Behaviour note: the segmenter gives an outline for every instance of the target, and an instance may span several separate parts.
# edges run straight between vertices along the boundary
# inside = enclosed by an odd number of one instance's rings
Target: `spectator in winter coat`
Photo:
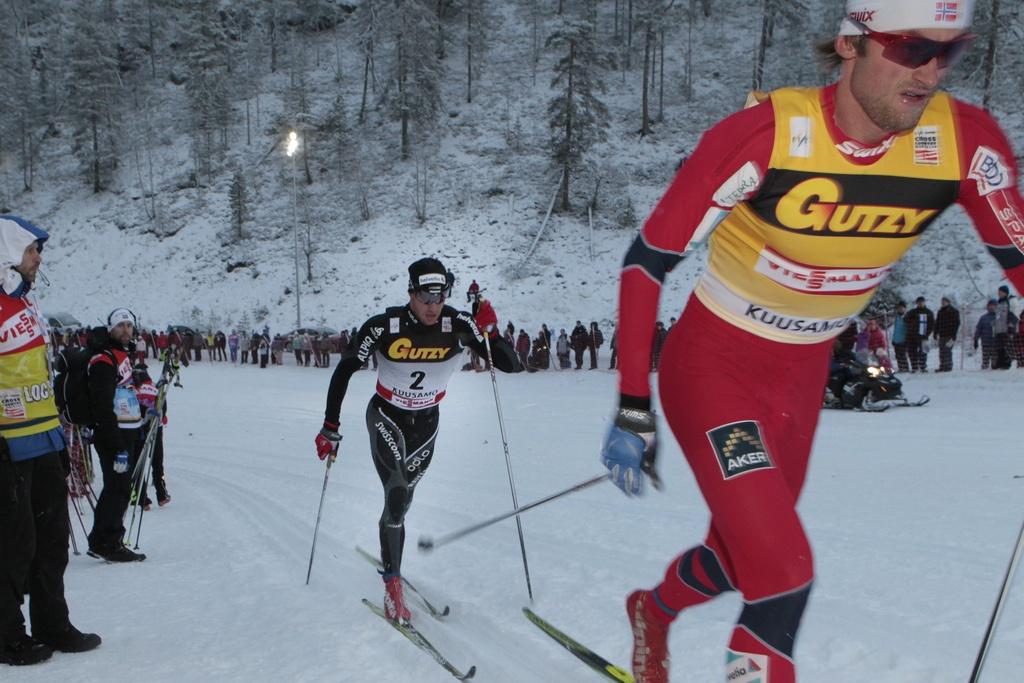
[[[904,319],[907,326],[907,349],[911,366],[911,372],[927,372],[927,358],[926,341],[934,333],[934,313],[926,306],[925,297],[918,297],[915,301],[915,308],[905,314]]]
[[[888,364],[888,353],[886,337],[884,331],[878,323],[877,318],[872,318],[867,321],[865,328],[867,335],[867,349],[870,353],[874,354],[876,358],[881,359],[884,354],[886,361]]]
[[[597,369],[597,351],[603,344],[604,339],[596,321],[591,321],[588,337],[588,349],[590,353],[590,369]]]
[[[301,337],[301,347],[303,359],[303,364],[305,367],[309,367],[312,353],[312,340],[309,334],[303,334]]]
[[[249,345],[251,357],[251,364],[256,365],[258,364],[258,354],[261,336],[261,335],[254,330],[249,340]]]
[[[993,332],[995,336],[996,350],[996,359],[994,367],[998,369],[1010,369],[1013,355],[1012,346],[1012,340],[1013,334],[1017,327],[1017,318],[1013,313],[1010,305],[1008,287],[1004,285],[999,288]]]
[[[259,340],[260,368],[265,368],[268,366],[270,355],[270,340],[265,336],[260,335]]]
[[[869,332],[866,323],[860,328],[860,330],[856,335],[854,346],[854,353],[868,352]],[[859,323],[851,323],[856,327]]]
[[[952,306],[951,301],[948,297],[942,297],[941,305],[935,317],[935,326],[934,337],[938,340],[939,350],[939,367],[937,372],[947,372],[953,370],[952,351],[961,322],[959,310]]]
[[[571,368],[569,357],[570,346],[566,331],[564,329],[560,329],[560,333],[556,341],[556,354],[558,359],[559,369],[563,370]]]
[[[512,322],[510,320],[506,327],[504,335],[504,339],[508,342],[510,346],[515,347],[516,338],[515,333],[515,328]]]
[[[973,348],[977,351],[980,341],[982,353],[981,369],[995,368],[996,350],[996,343],[993,329],[996,317],[997,299],[989,299],[986,312],[980,316],[977,322],[973,337]]]
[[[515,348],[516,352],[519,357],[523,367],[528,367],[528,358],[531,347],[531,341],[529,335],[525,330],[521,329],[517,338]]]
[[[657,321],[655,325],[655,331],[652,342],[651,371],[657,371],[660,361],[661,352],[667,335],[667,331],[661,321]]]
[[[617,329],[614,327],[610,341],[610,349],[611,355],[609,369],[612,370],[616,369],[617,355]]]
[[[88,538],[90,552],[112,562],[130,562],[144,560],[146,556],[132,551],[122,543],[125,533],[123,519],[130,501],[132,482],[132,470],[141,450],[144,439],[141,428],[145,419],[133,383],[132,346],[135,317],[127,308],[117,308],[108,316],[106,329],[96,328],[107,338],[92,347],[100,350],[90,359],[88,367],[88,395],[91,415],[95,421],[93,425],[94,445],[98,454],[103,476],[103,487],[95,508],[93,526]],[[141,505],[148,504],[144,498]]]
[[[583,361],[583,354],[588,345],[589,335],[586,327],[582,325],[581,321],[577,320],[575,326],[570,335],[570,345],[573,350],[575,359],[575,369],[581,369]]]
[[[900,300],[895,307],[895,314],[893,322],[892,342],[899,372],[910,372],[910,367],[906,340],[907,338],[907,327],[904,317],[906,313],[906,304]]]
[[[281,335],[275,335],[271,341],[271,365],[283,365],[283,359],[285,355],[285,350],[287,346],[287,339]]]
[[[228,348],[230,355],[230,360],[232,364],[237,363],[238,359],[239,337],[237,331],[232,331],[227,340]]]
[[[544,338],[546,351],[545,357],[547,362],[544,366],[545,369],[551,369],[551,359],[550,352],[552,348],[552,334],[545,322],[541,328],[541,334]]]
[[[156,337],[156,348],[157,354],[154,358],[159,359],[160,355],[168,348],[169,344],[168,335],[164,332],[160,332]]]
[[[479,294],[480,288],[477,282],[473,279],[470,285],[467,290],[467,303],[471,303]]]
[[[857,326],[856,321],[851,321],[843,331],[837,338],[843,352],[848,353],[853,352],[855,348],[857,336]]]

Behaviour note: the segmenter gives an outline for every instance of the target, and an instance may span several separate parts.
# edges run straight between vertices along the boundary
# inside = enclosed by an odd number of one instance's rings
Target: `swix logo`
[[[860,10],[858,11],[850,12],[849,15],[853,20],[863,23],[869,23],[872,21],[877,10]]]
[[[836,148],[843,154],[850,157],[859,158],[868,158],[881,155],[890,149],[896,140],[895,136],[891,136],[880,144],[876,146],[868,148],[852,140],[848,140],[836,145]]]
[[[776,220],[780,227],[796,231],[809,231],[816,233],[871,237],[886,236],[910,237],[919,234],[927,225],[930,219],[937,215],[937,210],[894,206],[842,204],[842,186],[831,178],[818,177],[805,180],[794,187],[780,199],[776,208]]]
[[[395,340],[388,349],[387,354],[389,358],[397,360],[443,360],[449,351],[449,347],[415,347],[409,338],[402,337]]]
[[[790,260],[768,248],[761,250],[755,268],[756,272],[761,273],[773,281],[791,290],[819,294],[859,294],[875,288],[882,282],[892,269],[892,265],[870,268],[840,268],[804,265]]]

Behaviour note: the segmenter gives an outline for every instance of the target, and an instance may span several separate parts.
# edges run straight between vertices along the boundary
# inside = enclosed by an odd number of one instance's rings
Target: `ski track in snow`
[[[3,681],[103,680],[192,681],[450,681],[452,677],[361,605],[360,598],[382,601],[382,582],[353,547],[376,550],[382,491],[368,455],[364,410],[376,377],[368,371],[354,376],[343,408],[341,453],[331,473],[311,583],[303,585],[324,471],[311,442],[319,428],[330,371],[285,366],[266,370],[201,362],[183,370],[184,388],[171,390],[166,467],[172,505],[145,514],[141,544],[149,560],[125,567],[73,556],[66,576],[73,623],[101,634],[105,644],[91,654],[59,654],[39,667],[4,670]],[[998,373],[971,372],[904,377],[907,395],[930,394],[931,405],[876,414],[825,411],[800,509],[815,551],[817,578],[796,650],[802,682],[957,683],[967,678],[1005,570],[1024,508],[1024,474],[1018,421],[1023,370]],[[514,521],[508,520],[424,555],[415,548],[421,534],[436,537],[512,509],[489,376],[457,372],[444,403],[436,456],[408,515],[404,572],[428,598],[453,610],[443,624],[412,606],[417,627],[458,667],[478,666],[478,681],[592,682],[600,679],[523,618],[519,609],[528,602]],[[522,516],[537,613],[614,662],[627,667],[631,642],[622,602],[631,588],[654,585],[676,553],[700,540],[708,522],[704,505],[668,429],[661,423],[659,463],[666,489],[632,502],[606,484],[549,503]],[[498,377],[520,505],[601,473],[597,452],[615,397],[615,374],[608,372],[550,372]],[[721,681],[725,646],[740,606],[739,596],[729,595],[681,615],[671,634],[673,681]],[[987,664],[985,681],[1017,680],[1024,658],[1024,581],[1018,574]]]

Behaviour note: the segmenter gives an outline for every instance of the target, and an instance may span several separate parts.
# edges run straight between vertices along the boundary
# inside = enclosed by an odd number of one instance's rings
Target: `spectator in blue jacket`
[[[997,301],[991,298],[987,304],[987,312],[981,315],[977,322],[973,338],[973,348],[977,351],[980,340],[982,353],[981,369],[988,369],[994,366],[994,362],[996,350],[996,342],[993,327],[995,321]]]
[[[907,331],[904,316],[906,312],[906,303],[900,300],[895,307],[895,318],[893,326],[892,341],[899,372],[909,372],[910,366],[907,345]]]

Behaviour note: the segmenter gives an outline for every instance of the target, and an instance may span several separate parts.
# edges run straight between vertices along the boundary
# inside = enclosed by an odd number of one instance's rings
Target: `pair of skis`
[[[464,681],[471,679],[476,674],[476,667],[472,666],[464,673],[452,663],[410,623],[397,620],[389,619],[381,607],[364,597],[361,602],[375,614],[384,620],[420,649],[430,655],[434,660],[454,677],[459,680]],[[427,613],[436,620],[442,621],[450,614],[450,609],[447,605],[440,609],[433,604],[414,586],[403,576],[402,583],[404,588]],[[356,552],[381,572],[384,566],[377,557],[362,549],[357,547]]]
[[[523,612],[527,619],[589,667],[603,676],[608,680],[620,683],[634,683],[634,678],[628,671],[613,664],[577,641],[529,609],[524,607]],[[375,614],[384,620],[419,648],[427,653],[441,666],[459,680],[469,680],[476,674],[476,667],[472,666],[464,673],[454,665],[410,623],[388,619],[381,607],[363,597],[362,602]],[[431,603],[412,583],[402,576],[403,587],[424,610],[435,620],[442,621],[449,615],[451,609],[447,606],[440,608]],[[381,572],[384,568],[378,558],[365,550],[356,547],[357,553]]]

